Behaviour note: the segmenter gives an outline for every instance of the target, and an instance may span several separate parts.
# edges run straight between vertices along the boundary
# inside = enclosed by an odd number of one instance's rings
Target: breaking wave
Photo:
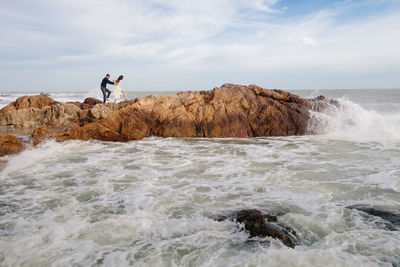
[[[343,140],[359,141],[396,142],[400,141],[400,113],[396,112],[388,113],[383,113],[372,110],[368,110],[358,104],[346,99],[341,98],[334,102],[334,104],[328,104],[321,110],[312,110],[310,113],[310,119],[308,125],[307,132],[310,134],[315,134],[326,135],[331,138]]]

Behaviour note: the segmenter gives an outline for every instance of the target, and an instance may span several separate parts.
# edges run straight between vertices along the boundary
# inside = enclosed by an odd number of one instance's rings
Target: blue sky
[[[0,21],[2,36],[0,40],[0,66],[3,76],[0,91],[88,91],[98,87],[101,79],[106,72],[115,77],[122,73],[125,77],[123,88],[129,91],[180,90],[210,89],[226,82],[245,84],[257,84],[266,88],[297,89],[360,88],[400,88],[400,0],[355,1],[351,0],[327,1],[261,0],[106,0],[84,0],[14,0],[3,2],[0,11]]]

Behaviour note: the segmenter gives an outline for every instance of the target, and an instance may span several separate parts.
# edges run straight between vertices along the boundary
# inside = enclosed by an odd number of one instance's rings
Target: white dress
[[[113,91],[114,97],[114,99],[120,99],[121,93],[122,92],[120,86],[119,88],[120,83],[119,81],[119,83],[115,85],[114,92]]]

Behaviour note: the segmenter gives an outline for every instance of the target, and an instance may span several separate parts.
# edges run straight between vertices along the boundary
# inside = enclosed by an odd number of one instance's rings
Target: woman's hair
[[[122,80],[123,79],[123,75],[120,75],[117,80],[118,82]]]

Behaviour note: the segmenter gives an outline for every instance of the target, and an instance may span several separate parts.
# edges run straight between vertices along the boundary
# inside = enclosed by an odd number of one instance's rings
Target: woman
[[[116,100],[121,98],[120,97],[121,91],[124,94],[125,100],[128,100],[126,93],[123,89],[119,87],[122,79],[123,79],[123,75],[120,75],[118,78],[113,80],[115,86],[114,93],[114,103],[116,103]]]

